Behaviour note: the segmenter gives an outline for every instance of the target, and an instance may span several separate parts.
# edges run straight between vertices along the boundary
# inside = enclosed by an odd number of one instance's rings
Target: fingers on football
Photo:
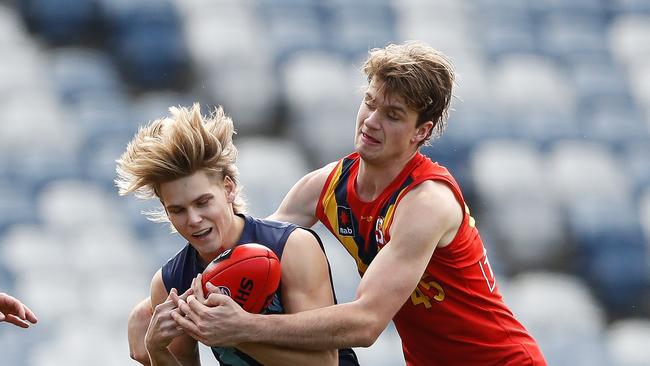
[[[217,288],[213,293],[212,290],[210,294],[208,297],[205,302],[205,305],[211,307],[219,306],[228,304],[230,297],[226,295],[221,294],[219,290]]]
[[[195,279],[194,279],[192,284],[193,294],[198,300],[204,302],[205,298],[202,286],[202,275],[199,273]]]
[[[219,287],[216,286],[209,282],[206,283],[206,288],[208,291],[208,296],[213,293],[217,293],[220,294],[222,293]]]
[[[177,308],[180,300],[180,298],[175,288],[173,288],[168,297],[168,300],[171,300]]]
[[[186,319],[194,323],[198,322],[200,320],[200,316],[195,312],[200,309],[197,305],[201,306],[196,299],[192,296],[188,297],[188,302],[180,301],[178,307],[180,315],[184,315],[184,319]],[[194,306],[189,305],[194,303]]]
[[[187,318],[182,315],[178,312],[172,312],[172,317],[178,326],[176,329],[180,329],[179,328],[187,334],[196,339],[199,334],[198,328],[195,323],[194,323]]]

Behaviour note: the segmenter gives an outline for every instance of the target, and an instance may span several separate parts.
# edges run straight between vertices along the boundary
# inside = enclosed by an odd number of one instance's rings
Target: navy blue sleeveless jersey
[[[272,250],[277,256],[281,260],[286,242],[291,233],[299,226],[293,224],[255,218],[247,215],[239,215],[246,221],[239,241],[236,245],[255,243],[263,245]],[[190,288],[192,280],[206,268],[201,262],[195,249],[189,243],[162,267],[162,277],[164,285],[168,293],[175,287],[180,295]],[[222,366],[257,366],[261,364],[246,354],[233,347],[212,347],[212,352]],[[281,301],[280,287],[269,304],[262,312],[266,314],[274,314],[285,313]],[[359,365],[355,353],[350,349],[340,349],[339,354],[339,365]],[[309,230],[317,239],[322,250],[324,249],[319,237],[313,232]]]

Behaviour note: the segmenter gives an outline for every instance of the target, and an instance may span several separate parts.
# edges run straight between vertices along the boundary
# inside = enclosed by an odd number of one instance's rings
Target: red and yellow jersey
[[[454,239],[449,245],[435,250],[417,287],[393,319],[402,340],[404,356],[408,365],[546,365],[537,344],[504,303],[500,294],[478,231],[457,183],[447,170],[420,153],[413,157],[394,181],[372,202],[362,202],[356,194],[355,184],[359,167],[359,155],[354,153],[340,160],[330,174],[322,190],[316,212],[317,217],[337,238],[356,261],[361,277],[376,255],[390,240],[390,231],[394,213],[402,198],[414,187],[426,180],[435,180],[447,184],[465,211],[461,225]]]

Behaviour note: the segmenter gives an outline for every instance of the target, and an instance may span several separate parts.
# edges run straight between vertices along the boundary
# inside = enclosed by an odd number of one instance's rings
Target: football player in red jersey
[[[475,222],[457,183],[447,170],[420,153],[419,148],[433,136],[443,133],[448,114],[454,80],[454,70],[446,57],[427,45],[413,41],[372,50],[363,68],[369,83],[358,111],[355,133],[355,152],[305,176],[292,188],[271,218],[310,227],[319,219],[345,247],[355,260],[362,277],[354,301],[295,314],[264,316],[245,313],[230,298],[216,293],[180,302],[180,311],[190,318],[174,313],[174,318],[183,329],[201,335],[207,344],[232,345],[249,342],[260,342],[312,350],[353,346],[370,347],[392,319],[401,338],[405,360],[408,365],[545,365],[545,360],[535,341],[517,320],[502,299]],[[209,327],[197,328],[195,322],[210,318]]]

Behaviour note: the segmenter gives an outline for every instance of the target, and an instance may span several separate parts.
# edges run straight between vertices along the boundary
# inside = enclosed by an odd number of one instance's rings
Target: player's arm
[[[151,283],[151,301],[153,308],[153,316],[145,336],[145,342],[150,358],[152,365],[171,365],[196,366],[200,364],[197,342],[177,329],[175,321],[172,319],[171,314],[176,308],[177,298],[177,294],[169,294],[166,289],[163,282],[161,270],[158,270],[154,276]],[[176,295],[176,299],[172,298]]]
[[[315,236],[306,230],[297,228],[288,238],[281,261],[282,269],[281,294],[286,313],[295,313],[332,305],[334,301],[326,258]],[[236,347],[256,359],[262,364],[277,365],[336,365],[338,360],[338,351],[334,349],[330,350],[320,351],[289,349],[268,344],[252,343],[244,343]]]
[[[354,301],[346,303],[289,315],[275,315],[263,316],[240,313],[234,324],[222,324],[223,333],[221,341],[237,343],[243,340],[257,342],[271,343],[283,346],[311,349],[325,349],[372,345],[416,287],[437,244],[443,236],[454,235],[462,219],[462,211],[451,190],[442,183],[427,181],[416,187],[404,197],[396,209],[394,221],[391,227],[391,240],[377,255],[362,278]],[[212,303],[224,304],[230,301],[224,297],[212,295]]]
[[[287,194],[276,211],[268,217],[268,219],[289,222],[305,227],[312,227],[318,219],[315,217],[316,207],[320,194],[329,174],[336,163],[330,163],[324,167],[309,173],[299,180],[291,189]]]
[[[144,339],[153,314],[153,308],[151,303],[151,299],[149,296],[138,303],[132,310],[128,318],[128,338],[130,357],[134,360],[145,366],[150,366],[150,362],[149,355],[147,351]]]
[[[4,293],[0,293],[0,322],[5,321],[22,328],[28,328],[30,324],[34,324],[37,322],[37,318],[31,310],[19,300],[14,297]]]

